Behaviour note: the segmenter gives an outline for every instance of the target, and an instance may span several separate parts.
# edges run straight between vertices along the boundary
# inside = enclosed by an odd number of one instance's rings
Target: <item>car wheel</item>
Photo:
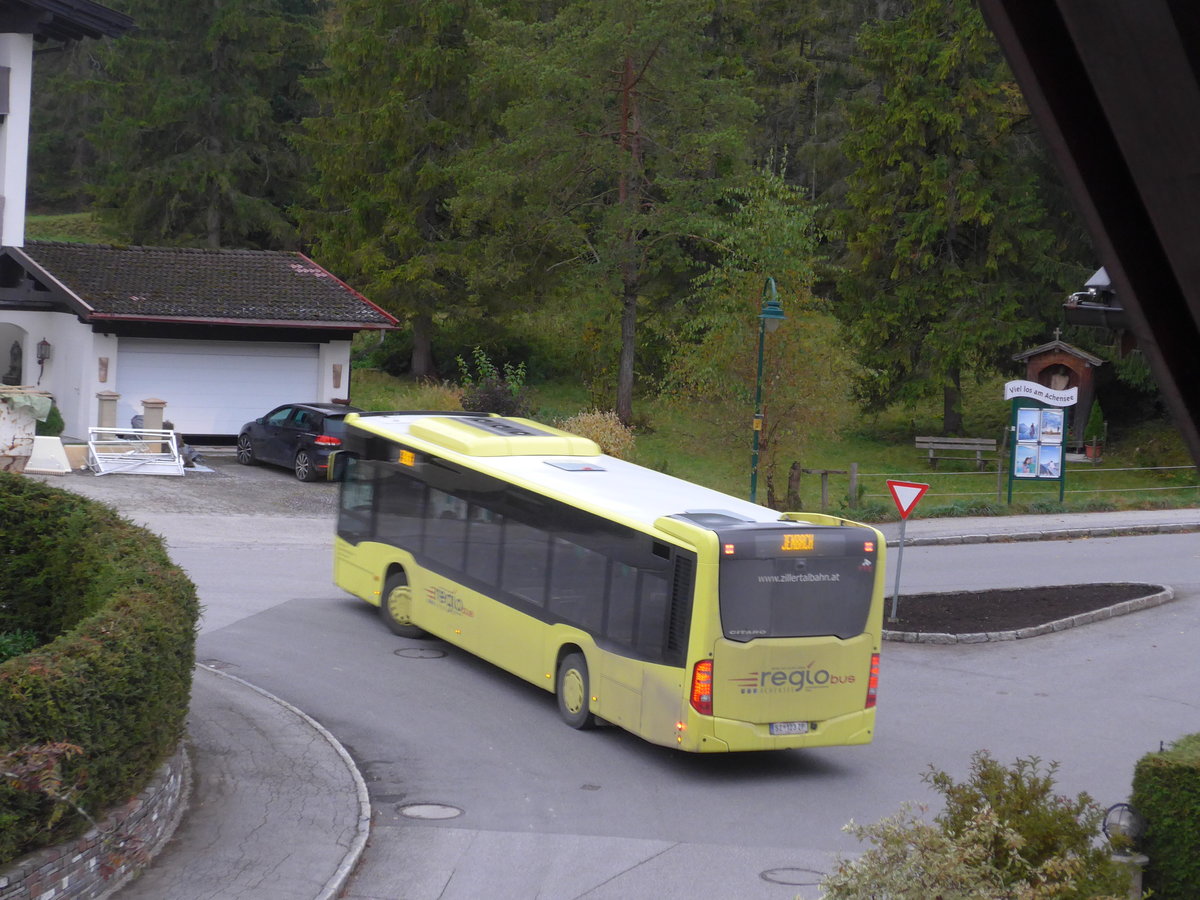
[[[597,724],[595,717],[589,711],[589,679],[586,661],[582,653],[574,652],[565,656],[558,667],[556,692],[559,711],[564,721],[573,728],[584,730],[592,728]]]
[[[251,440],[248,434],[241,434],[237,440],[236,453],[237,462],[244,465],[253,465],[256,461],[253,450]]]
[[[380,606],[381,616],[388,628],[396,635],[408,638],[422,638],[430,636],[423,630],[411,623],[411,616],[413,597],[405,572],[396,572],[386,580]]]
[[[313,461],[310,452],[306,450],[301,450],[296,453],[294,464],[294,472],[297,479],[303,482],[310,482],[315,481],[319,477],[320,473]]]

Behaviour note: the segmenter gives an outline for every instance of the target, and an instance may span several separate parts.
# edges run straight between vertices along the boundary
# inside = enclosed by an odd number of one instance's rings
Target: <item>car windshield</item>
[[[344,436],[345,432],[345,423],[343,417],[339,416],[336,417],[330,416],[324,420],[324,433],[331,436],[338,437]]]

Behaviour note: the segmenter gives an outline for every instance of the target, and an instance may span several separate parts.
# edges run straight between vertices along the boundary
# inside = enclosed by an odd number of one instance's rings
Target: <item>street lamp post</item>
[[[765,335],[767,331],[775,331],[786,317],[779,299],[774,279],[768,276],[763,286],[761,311],[758,317],[760,325],[758,343],[757,371],[750,483],[750,502],[756,502],[760,437],[763,421],[762,400],[763,367]]]

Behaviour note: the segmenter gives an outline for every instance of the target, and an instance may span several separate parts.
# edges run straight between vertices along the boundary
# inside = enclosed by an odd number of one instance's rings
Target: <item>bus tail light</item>
[[[694,665],[690,698],[691,706],[702,715],[712,715],[713,703],[713,660],[701,660]]]
[[[873,653],[871,659],[865,708],[869,709],[876,706],[879,677],[879,671],[880,653]]]

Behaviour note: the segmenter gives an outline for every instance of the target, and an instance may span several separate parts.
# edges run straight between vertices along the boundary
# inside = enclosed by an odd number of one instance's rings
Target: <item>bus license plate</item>
[[[800,735],[807,734],[809,730],[809,722],[803,721],[801,722],[785,722],[771,723],[769,728],[770,734],[774,736],[795,735]]]

